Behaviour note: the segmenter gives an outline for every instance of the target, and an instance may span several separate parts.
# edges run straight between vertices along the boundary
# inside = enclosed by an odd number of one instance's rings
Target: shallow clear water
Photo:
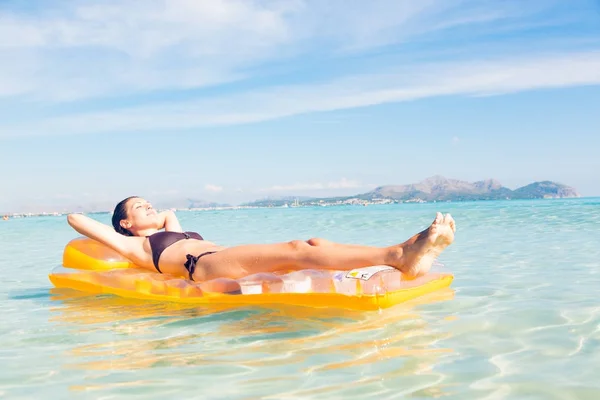
[[[600,351],[600,199],[589,199],[388,205],[384,206],[268,209],[178,212],[183,228],[198,231],[208,239],[225,245],[274,242],[316,236],[343,242],[384,245],[402,241],[428,225],[437,210],[453,213],[458,225],[456,240],[441,256],[442,270],[456,275],[450,289],[379,312],[360,312],[289,307],[276,309],[197,307],[122,299],[53,289],[46,275],[60,263],[64,245],[77,234],[67,225],[65,217],[37,217],[0,221],[0,269],[4,283],[0,287],[0,398],[127,398],[162,399],[174,397],[225,399],[288,398],[381,398],[600,399],[599,373]],[[109,215],[96,215],[97,219],[108,223]]]

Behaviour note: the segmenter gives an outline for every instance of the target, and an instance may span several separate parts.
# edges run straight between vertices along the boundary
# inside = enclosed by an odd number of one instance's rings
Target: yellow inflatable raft
[[[386,266],[374,266],[347,271],[335,270],[319,270],[283,271],[279,273],[259,273],[236,280],[223,278],[202,282],[193,282],[184,277],[163,274],[139,268],[106,246],[87,238],[78,238],[69,242],[65,247],[62,266],[55,268],[48,277],[56,288],[68,288],[93,293],[105,293],[130,298],[201,304],[217,303],[235,305],[280,304],[316,307],[332,307],[362,310],[373,310],[388,307],[449,286],[454,278],[451,274],[433,273],[411,280],[407,279],[396,269]]]

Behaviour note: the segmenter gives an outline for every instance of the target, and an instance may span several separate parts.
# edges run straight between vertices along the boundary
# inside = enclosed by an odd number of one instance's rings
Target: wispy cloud
[[[449,95],[488,96],[529,90],[581,85],[600,84],[600,51],[578,53],[501,59],[490,61],[460,62],[397,68],[396,73],[359,75],[338,79],[325,84],[311,85],[290,85],[237,94],[223,95],[204,100],[172,101],[165,104],[124,108],[111,111],[84,113],[60,117],[51,117],[31,123],[8,124],[0,125],[0,136],[39,134],[97,133],[136,130],[156,130],[179,129],[248,123],[263,121],[306,113],[336,110]]]
[[[403,43],[416,37],[466,26],[475,27],[483,22],[521,21],[534,11],[550,7],[554,1],[504,2],[491,4],[473,0],[375,0],[367,2],[353,2],[350,7],[346,1],[297,0],[260,2],[236,0],[173,0],[169,1],[149,0],[142,3],[133,0],[117,1],[101,1],[59,2],[22,12],[0,10],[0,55],[3,61],[0,70],[0,96],[20,94],[39,99],[63,100],[141,93],[156,90],[175,90],[196,88],[240,79],[259,72],[253,68],[264,62],[282,60],[306,54],[338,53],[363,51],[385,45]]]
[[[270,55],[270,49],[286,39],[288,30],[282,18],[286,8],[282,6],[267,8],[249,2],[216,0],[204,1],[182,0],[162,1],[150,0],[142,4],[138,1],[78,2],[47,4],[30,14],[0,11],[0,55],[4,61],[0,71],[0,95],[24,94],[35,98],[61,101],[102,96],[115,96],[155,90],[195,88],[239,79],[243,73],[235,71]]]
[[[376,0],[365,2],[298,0],[259,2],[236,0],[184,0],[136,2],[138,1],[104,1],[59,2],[25,11],[0,10],[0,98],[28,109],[27,117],[0,118],[0,137],[19,135],[93,133],[144,130],[172,130],[258,122],[299,114],[335,110],[448,95],[493,95],[527,90],[600,83],[600,53],[588,50],[550,51],[520,55],[506,50],[491,57],[474,50],[488,48],[485,38],[491,33],[540,25],[536,17],[561,4],[558,0],[487,2],[472,0]],[[403,49],[379,63],[359,61],[383,47]],[[473,50],[450,62],[446,37],[457,37],[456,49],[470,46]],[[302,64],[303,59],[320,59],[319,71]],[[210,99],[201,88],[222,86],[227,90],[210,92]],[[85,101],[78,111],[67,107],[74,101]],[[286,84],[284,77],[293,70],[295,84]],[[271,83],[265,84],[261,78],[273,71]],[[349,57],[348,67],[340,71],[338,65]],[[420,48],[427,49],[427,57],[420,58]],[[44,111],[33,115],[40,104]],[[419,46],[410,46],[411,41],[419,42]]]
[[[211,192],[217,193],[223,191],[223,188],[224,187],[211,184],[206,184],[205,186],[205,190]]]

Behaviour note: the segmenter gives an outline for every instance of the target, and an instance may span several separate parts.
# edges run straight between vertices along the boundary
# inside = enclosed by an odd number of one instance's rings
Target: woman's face
[[[128,200],[126,204],[127,218],[121,221],[121,225],[126,229],[135,231],[136,230],[141,230],[151,228],[157,228],[158,222],[157,212],[156,211],[149,202],[141,198],[133,198]]]

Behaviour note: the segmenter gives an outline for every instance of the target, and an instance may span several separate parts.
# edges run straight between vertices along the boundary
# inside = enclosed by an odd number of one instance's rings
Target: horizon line
[[[419,202],[405,201],[376,204],[371,204],[371,206],[379,206],[402,205],[444,203],[459,203],[482,202],[508,202],[531,201],[558,201],[579,200],[600,199],[600,195],[594,195],[592,196],[564,197],[540,198],[502,199],[484,199],[462,200],[430,200],[432,201],[423,200]],[[70,214],[112,214],[113,210],[102,210],[98,211],[54,211],[32,212],[4,212],[0,213],[2,217],[7,216],[11,219],[38,217],[53,217],[64,216]],[[160,211],[171,210],[184,212],[205,211],[226,211],[244,209],[263,209],[286,208],[282,206],[268,206],[246,205],[239,204],[237,205],[224,205],[212,207],[200,207],[186,208],[168,207],[157,209]],[[332,205],[327,207],[358,207],[361,205],[353,204],[342,204],[338,205]],[[288,208],[322,208],[322,206],[314,205],[302,205],[295,207]],[[352,198],[351,195],[346,197]]]

